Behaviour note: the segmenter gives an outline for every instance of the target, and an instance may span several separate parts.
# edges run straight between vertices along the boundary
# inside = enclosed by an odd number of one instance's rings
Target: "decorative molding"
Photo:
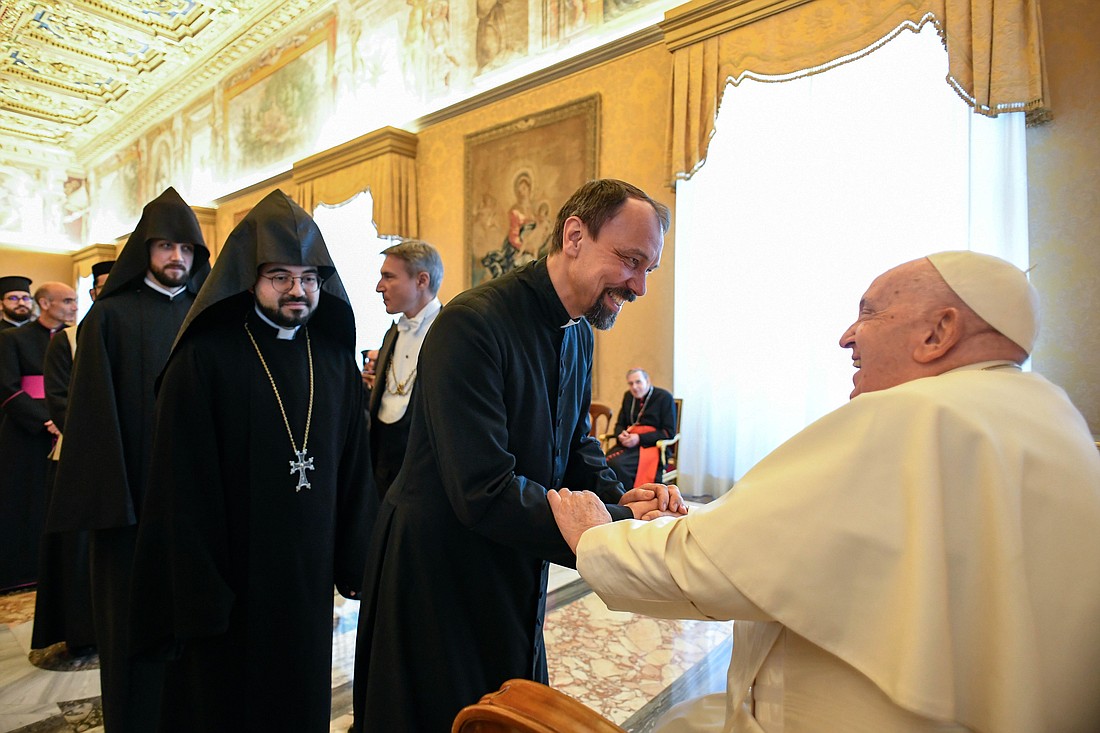
[[[694,0],[665,12],[665,19],[658,24],[663,33],[666,46],[671,51],[752,23],[802,5],[807,4],[815,0]]]
[[[455,104],[416,119],[408,126],[414,130],[419,131],[487,105],[558,80],[636,51],[663,43],[664,37],[659,25],[653,25],[594,49],[590,52],[573,57],[472,97],[463,100]]]
[[[417,151],[418,139],[416,134],[388,126],[304,159],[295,163],[292,168],[294,182],[300,184],[389,153],[415,159]]]

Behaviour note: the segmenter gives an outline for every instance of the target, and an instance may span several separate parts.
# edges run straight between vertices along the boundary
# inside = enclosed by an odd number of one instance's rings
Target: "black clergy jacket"
[[[384,499],[372,541],[360,617],[355,678],[356,726],[359,731],[446,731],[458,710],[513,676],[547,681],[543,633],[548,560],[571,567],[576,561],[555,524],[545,494],[551,488],[589,489],[600,495],[615,519],[631,517],[630,509],[616,505],[623,488],[607,465],[597,440],[588,436],[593,334],[587,321],[572,322],[554,289],[544,259],[455,297],[439,314],[421,349],[409,442],[403,468]]]
[[[39,537],[42,531],[46,509],[46,490],[47,456],[52,445],[52,438],[44,425],[49,419],[44,400],[35,398],[23,389],[22,377],[42,375],[45,352],[51,337],[50,330],[34,321],[17,328],[8,328],[0,337],[0,471],[0,590],[17,587],[35,581],[38,575]]]

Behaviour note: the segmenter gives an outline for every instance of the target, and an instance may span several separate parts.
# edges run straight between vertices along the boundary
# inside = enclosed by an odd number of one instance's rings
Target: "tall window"
[[[385,311],[381,296],[375,290],[384,257],[378,253],[394,242],[388,239],[379,237],[372,220],[373,202],[369,191],[364,191],[346,202],[336,205],[319,204],[313,214],[316,223],[321,231],[353,307],[356,327],[356,357],[362,366],[361,354],[363,350],[378,348],[386,331],[396,318]]]
[[[748,80],[726,90],[705,166],[677,188],[675,342],[675,393],[684,399],[681,487],[687,494],[722,494],[765,454],[811,422],[847,401],[853,372],[848,352],[838,347],[839,336],[855,318],[860,297],[875,276],[897,264],[943,249],[973,249],[999,255],[1027,267],[1026,179],[1023,114],[988,118],[973,114],[945,82],[947,55],[932,26],[919,33],[905,33],[867,56],[819,74],[777,84]]]

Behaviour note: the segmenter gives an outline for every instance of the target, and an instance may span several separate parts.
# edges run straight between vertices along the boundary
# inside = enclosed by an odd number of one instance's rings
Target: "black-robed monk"
[[[129,647],[131,570],[137,529],[141,521],[152,442],[154,383],[166,362],[175,337],[209,270],[209,253],[194,212],[171,187],[147,205],[79,331],[62,450],[47,522],[48,531],[90,530],[91,580],[105,724],[110,733],[146,733],[158,713],[163,665],[133,660]]]
[[[95,644],[90,578],[88,532],[83,529],[63,532],[44,532],[41,537],[38,585],[36,589],[34,619],[31,649],[42,649],[63,641],[72,653],[83,653]],[[49,417],[60,431],[64,432],[75,344],[76,326],[68,326],[52,338],[47,349],[43,369],[45,403]],[[60,439],[52,454],[47,476],[47,497],[52,496],[60,450],[64,442]],[[96,468],[92,462],[85,469],[91,473]]]
[[[134,573],[134,647],[139,653],[169,658],[161,718],[147,722],[147,732],[259,730],[325,733],[330,727],[333,587],[347,597],[357,597],[378,500],[372,477],[364,391],[354,357],[354,326],[351,308],[316,225],[300,207],[278,190],[259,203],[231,233],[179,337],[160,383],[150,481],[139,532]],[[286,303],[309,299],[300,278],[312,274],[325,278],[313,311]],[[270,277],[280,277],[276,313],[257,312],[275,284]],[[304,324],[279,323],[285,311],[308,317]]]

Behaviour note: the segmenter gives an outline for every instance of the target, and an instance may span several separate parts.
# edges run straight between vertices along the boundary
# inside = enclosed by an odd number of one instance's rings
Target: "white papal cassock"
[[[1083,419],[1062,390],[1036,374],[1020,372],[1007,362],[990,362],[860,396],[806,428],[762,460],[725,497],[680,519],[614,523],[584,532],[578,547],[578,570],[610,608],[669,618],[738,619],[725,701],[703,700],[669,723],[669,730],[684,730],[704,719],[703,729],[792,733],[832,731],[1098,731],[1100,725],[1100,458]]]

